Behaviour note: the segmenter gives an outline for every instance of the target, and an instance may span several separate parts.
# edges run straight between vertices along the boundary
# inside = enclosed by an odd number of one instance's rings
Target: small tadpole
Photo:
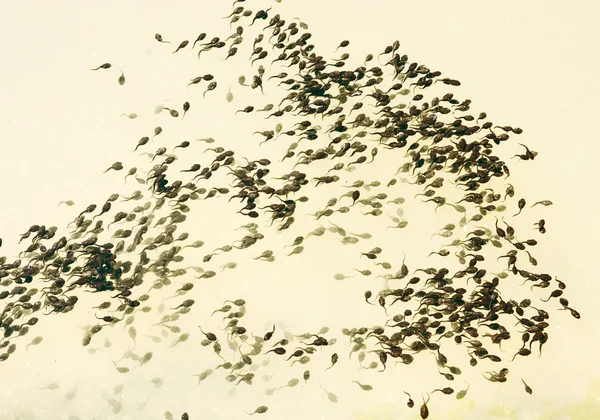
[[[268,411],[268,407],[266,406],[259,406],[259,407],[255,409],[255,411],[251,413],[247,412],[247,414],[251,415],[258,414],[263,414],[267,412]]]
[[[102,173],[105,173],[112,169],[112,170],[119,171],[123,169],[123,165],[122,162],[118,161],[114,163],[107,169]]]
[[[157,33],[155,34],[155,38],[158,42],[171,44],[171,42],[167,41],[164,40],[161,34]]]
[[[340,48],[345,48],[345,47],[349,46],[350,42],[351,41],[345,40],[341,42],[334,52],[338,52],[336,51]]]
[[[428,394],[427,402],[423,397],[423,403],[421,407],[420,408],[420,415],[422,419],[427,419],[429,415],[429,411],[427,405],[428,401],[429,403],[430,395]]]
[[[120,67],[119,68],[121,74],[118,79],[118,84],[122,86],[125,84],[126,80],[124,73]]]
[[[186,101],[183,105],[183,112],[181,120],[183,120],[187,112],[190,108],[190,103]]]
[[[407,404],[408,407],[410,408],[414,407],[414,402],[410,394],[405,391],[403,391],[408,397],[409,398]]]
[[[184,40],[184,42],[183,40],[174,52],[173,50],[173,54],[186,47],[189,43],[189,41],[188,40]]]
[[[96,71],[100,69],[108,69],[112,67],[113,66],[109,63],[105,63],[96,68],[91,69],[92,71]]]
[[[525,391],[529,394],[531,395],[533,392],[532,388],[528,386],[528,385],[523,379],[522,377],[521,379],[525,387]]]
[[[196,39],[193,44],[192,49],[195,48],[196,43],[200,42],[206,38],[207,34],[205,33],[200,33]]]
[[[337,353],[334,353],[331,357],[331,365],[327,368],[324,370],[328,370],[330,369],[337,363],[338,359],[339,358]]]
[[[65,200],[67,201],[62,201],[58,203],[58,206],[62,205],[60,204],[65,204],[65,205],[70,207],[75,205],[74,201],[70,200]]]
[[[541,200],[543,201],[539,201],[533,204],[531,207],[535,207],[537,205],[550,206],[554,203],[552,201],[548,200]]]
[[[522,198],[518,201],[518,205],[519,211],[512,216],[514,217],[520,214],[525,206],[526,204],[526,200],[523,198]]]

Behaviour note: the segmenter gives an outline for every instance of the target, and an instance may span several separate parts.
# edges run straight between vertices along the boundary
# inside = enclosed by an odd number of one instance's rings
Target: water
[[[153,291],[148,314],[135,313],[136,353],[154,352],[151,362],[134,369],[134,361],[116,364],[133,368],[128,374],[117,373],[114,363],[134,344],[122,322],[102,329],[87,347],[81,347],[84,326],[97,324],[92,307],[107,299],[84,292],[72,313],[47,315],[18,342],[18,349],[2,366],[2,418],[163,418],[166,410],[178,419],[185,410],[194,418],[240,418],[264,404],[270,408],[263,418],[417,418],[422,394],[449,385],[457,392],[470,384],[468,396],[460,401],[436,392],[427,406],[433,418],[593,418],[597,409],[598,363],[588,355],[597,338],[592,322],[594,289],[590,242],[598,227],[591,214],[597,200],[586,185],[592,177],[591,140],[585,125],[595,111],[587,92],[597,92],[598,82],[580,77],[566,80],[558,61],[569,59],[585,69],[590,59],[584,52],[593,35],[580,16],[592,16],[592,12],[543,4],[488,10],[484,19],[474,4],[431,7],[426,18],[410,19],[401,16],[422,16],[422,8],[384,4],[343,9],[336,1],[325,4],[272,3],[286,19],[297,16],[308,24],[319,53],[327,58],[343,38],[351,41],[348,51],[360,65],[367,52],[378,53],[397,38],[408,57],[463,83],[454,95],[472,99],[472,115],[484,110],[492,121],[523,128],[524,133],[500,148],[511,168],[510,181],[529,203],[550,198],[554,206],[528,210],[524,219],[515,218],[515,227],[524,233],[538,214],[548,220],[548,230],[534,251],[540,267],[567,283],[568,300],[583,314],[577,321],[550,303],[550,339],[540,357],[516,358],[506,384],[494,384],[481,379],[481,369],[470,369],[463,352],[449,350],[444,353],[459,360],[464,374],[450,383],[437,374],[434,357],[421,353],[410,366],[388,366],[384,373],[357,369],[357,359],[346,360],[350,349],[340,329],[382,324],[401,309],[391,309],[387,318],[379,307],[364,303],[364,290],[380,291],[385,280],[358,275],[342,281],[333,280],[336,273],[351,274],[353,268],[384,272],[361,254],[377,246],[385,250],[377,261],[389,261],[397,271],[404,257],[411,270],[437,265],[424,257],[452,240],[429,237],[458,216],[450,206],[434,209],[411,198],[419,191],[399,181],[393,188],[383,188],[399,166],[395,156],[380,150],[375,164],[361,165],[355,172],[343,174],[347,186],[356,179],[381,180],[383,187],[361,192],[363,198],[384,190],[390,198],[405,197],[402,216],[410,223],[405,229],[389,229],[398,206],[389,203],[380,217],[337,214],[330,220],[352,233],[370,232],[374,238],[345,246],[334,232],[306,239],[302,254],[286,257],[294,247],[282,248],[328,221],[304,216],[324,208],[328,199],[353,190],[336,185],[308,187],[310,201],[295,215],[294,227],[280,233],[265,220],[257,220],[266,237],[250,248],[213,257],[211,264],[201,264],[202,257],[216,248],[238,241],[246,233],[232,230],[253,221],[233,213],[240,207],[217,197],[194,203],[182,230],[206,243],[200,250],[186,249],[183,266],[199,265],[218,273],[212,279],[174,278],[168,290]],[[13,65],[2,68],[2,112],[4,196],[1,230],[3,256],[19,254],[18,238],[33,222],[63,228],[91,202],[100,205],[115,191],[125,196],[142,187],[131,178],[122,186],[128,167],[149,168],[146,158],[131,152],[139,139],[160,125],[165,131],[143,149],[151,153],[165,143],[169,150],[186,139],[194,145],[177,153],[182,170],[190,166],[205,145],[191,139],[212,137],[239,156],[272,159],[272,173],[281,174],[288,164],[277,162],[293,140],[284,137],[257,147],[262,138],[253,131],[274,129],[276,122],[259,114],[231,114],[247,105],[274,102],[265,82],[265,96],[236,82],[242,72],[250,82],[252,71],[222,60],[226,49],[197,61],[188,48],[171,54],[182,39],[194,40],[197,33],[224,34],[229,6],[216,7],[187,3],[178,8],[166,4],[144,5],[108,3],[92,8],[66,3],[42,14],[23,5],[5,10],[5,39],[19,40],[5,47],[5,58]],[[269,364],[258,369],[252,385],[232,386],[215,366],[222,362],[209,347],[202,347],[200,329],[222,334],[220,318],[209,316],[228,299],[246,299],[245,327],[260,337],[275,324],[278,334],[315,332],[327,325],[338,342],[315,355],[309,365],[289,368],[282,358],[271,355]],[[193,297],[192,311],[176,322],[182,333],[165,336],[154,326],[168,310]],[[190,79],[210,72],[219,78],[219,87],[202,98],[207,82],[185,88]],[[192,105],[183,122],[154,110],[158,104],[179,109],[187,99]],[[167,300],[164,314],[157,314],[159,304],[188,280],[196,285],[188,295]],[[521,151],[518,140],[540,153],[529,165],[509,158]],[[529,298],[530,290],[503,283],[503,292]],[[269,248],[277,253],[273,263],[251,259]],[[116,160],[124,161],[125,170],[101,175]],[[301,384],[266,395],[264,390],[282,387],[295,377]],[[408,409],[402,389],[411,393],[417,408]],[[108,71],[88,71],[106,61],[114,65]],[[330,353],[338,352],[341,360],[329,371]],[[197,386],[197,375],[210,368],[215,371]],[[152,37],[159,31],[172,45],[158,44]],[[188,332],[190,339],[171,348],[178,335]],[[43,343],[24,349],[35,336],[44,336]],[[331,31],[332,16],[347,27]],[[520,376],[534,389],[533,395],[525,394]],[[373,391],[362,391],[352,380],[373,386]],[[118,85],[119,66],[127,77],[125,85]],[[311,378],[303,388],[302,372],[311,370]],[[60,384],[57,390],[36,390],[51,383]],[[331,402],[322,388],[337,395],[338,403]],[[219,268],[232,260],[238,264],[233,270]],[[243,64],[250,53],[245,50],[237,60]],[[56,205],[70,198],[77,206]],[[134,112],[138,117],[130,120],[120,114]],[[147,292],[151,282],[146,280],[139,293]],[[545,299],[551,288],[534,294]],[[469,57],[456,53],[460,44]],[[223,355],[231,351],[223,339]],[[235,100],[225,101],[230,88]],[[162,377],[160,388],[150,381]],[[159,344],[144,336],[161,337]],[[510,361],[513,351],[500,355]],[[115,393],[117,384],[128,385]]]

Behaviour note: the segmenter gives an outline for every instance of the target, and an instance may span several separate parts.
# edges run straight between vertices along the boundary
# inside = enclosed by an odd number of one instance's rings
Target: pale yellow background
[[[597,75],[600,7],[596,1],[442,1],[415,2],[397,1],[286,0],[273,6],[287,19],[298,16],[309,25],[318,52],[326,57],[343,38],[352,41],[349,51],[360,63],[366,54],[379,52],[397,38],[408,57],[463,82],[456,96],[472,99],[473,112],[485,111],[493,121],[524,128],[519,140],[540,153],[532,164],[513,163],[511,181],[529,201],[552,199],[556,205],[539,211],[548,221],[548,231],[536,254],[541,267],[568,283],[568,298],[583,316],[578,322],[563,312],[551,312],[552,330],[542,358],[516,362],[510,382],[500,386],[486,382],[477,372],[464,374],[472,388],[463,402],[436,393],[429,406],[432,418],[600,419],[599,329],[596,324],[600,288],[598,262],[598,105],[600,79]],[[138,139],[160,125],[166,129],[160,140],[172,146],[193,138],[214,137],[243,155],[268,155],[278,148],[271,145],[257,153],[252,131],[270,126],[251,116],[231,119],[232,112],[245,106],[243,89],[237,84],[238,68],[225,67],[215,56],[198,61],[188,51],[172,55],[172,48],[153,41],[157,31],[176,45],[185,38],[193,41],[200,31],[223,37],[230,3],[199,1],[39,1],[0,2],[1,51],[0,82],[0,169],[1,183],[0,237],[4,238],[3,256],[18,253],[17,236],[34,223],[63,226],[89,203],[101,204],[110,193],[123,191],[122,174],[100,175],[113,161],[122,160],[127,168],[144,160],[131,153]],[[195,287],[197,305],[181,325],[194,338],[170,350],[170,340],[156,347],[139,336],[137,345],[156,354],[149,365],[126,377],[115,372],[109,358],[118,359],[131,342],[119,325],[107,335],[114,345],[91,356],[80,346],[81,326],[95,322],[82,303],[72,314],[45,318],[30,336],[44,335],[44,344],[14,355],[0,366],[0,418],[66,419],[70,414],[84,418],[159,419],[167,409],[177,417],[187,410],[193,419],[238,419],[261,404],[271,407],[264,419],[413,419],[419,414],[405,408],[403,389],[415,389],[413,396],[419,406],[421,391],[443,384],[431,359],[417,362],[408,369],[390,367],[384,375],[354,371],[356,364],[317,375],[328,363],[327,356],[311,365],[314,378],[306,388],[286,389],[268,398],[263,389],[281,386],[303,372],[277,369],[276,362],[258,373],[254,386],[241,386],[233,397],[221,374],[214,374],[197,389],[192,375],[219,363],[209,349],[199,350],[197,325],[226,298],[244,297],[248,302],[249,331],[261,331],[274,322],[299,334],[328,324],[332,329],[381,323],[381,313],[357,304],[366,288],[378,288],[359,277],[335,283],[332,274],[367,264],[356,261],[356,252],[378,245],[386,250],[386,258],[398,266],[404,250],[415,261],[411,268],[426,267],[419,252],[433,249],[428,238],[447,221],[422,215],[423,207],[409,201],[403,208],[412,228],[353,248],[334,247],[333,234],[309,240],[304,254],[270,264],[239,260],[234,254],[219,258],[217,266],[236,259],[239,266]],[[230,230],[248,219],[220,221],[214,217],[233,208],[213,201],[194,216],[196,221],[188,231],[207,245],[189,261],[241,237]],[[226,104],[227,82],[201,102],[202,88],[186,90],[186,80],[209,72],[207,62],[218,76],[227,72],[235,102]],[[317,226],[299,219],[295,231],[275,236],[246,252],[255,256],[267,248],[277,249]],[[162,101],[179,109],[184,100],[193,104],[184,125],[152,110]],[[129,383],[123,394],[124,412],[112,417],[104,395],[119,383]],[[153,392],[147,383],[154,376],[165,377],[165,386]],[[389,179],[381,166],[364,176],[370,180]],[[338,395],[340,402],[332,405],[317,383]],[[366,394],[349,380],[372,384],[376,390]],[[32,387],[60,382],[59,391],[39,391]],[[522,375],[534,389],[533,396],[526,395],[518,378]],[[356,234],[370,229],[367,223],[352,229],[343,220],[339,223]],[[71,199],[78,203],[76,208],[56,207],[59,201]],[[111,71],[88,71],[107,61],[113,63]],[[63,395],[77,386],[78,396],[68,403]],[[119,87],[117,65],[125,72],[127,83]],[[144,414],[137,413],[136,406],[150,395]],[[119,115],[132,111],[140,116],[133,121]],[[276,375],[266,384],[259,377],[270,372]],[[309,208],[322,209],[329,195]],[[243,5],[258,11],[258,3],[249,0]],[[102,347],[102,338],[95,337],[91,347]],[[514,138],[507,155],[519,149]],[[465,385],[459,377],[453,386],[458,390]],[[399,183],[394,196],[403,194]],[[140,323],[139,335],[148,333]],[[130,182],[128,192],[138,189]]]

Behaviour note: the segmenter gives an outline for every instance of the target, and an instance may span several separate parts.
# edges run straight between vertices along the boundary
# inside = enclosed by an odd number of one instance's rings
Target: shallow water
[[[233,229],[253,221],[234,213],[241,207],[219,197],[194,203],[182,230],[205,242],[203,248],[186,250],[183,266],[201,266],[218,274],[211,279],[174,278],[168,290],[152,291],[149,314],[135,313],[135,353],[153,352],[152,361],[123,374],[114,365],[134,343],[124,322],[103,329],[86,348],[81,345],[85,325],[96,325],[94,306],[107,299],[83,292],[71,313],[45,316],[18,345],[18,350],[0,365],[0,418],[161,419],[168,410],[177,418],[187,411],[191,418],[236,419],[264,404],[270,410],[259,418],[385,419],[416,418],[425,393],[449,385],[457,392],[471,385],[464,400],[435,393],[428,404],[431,418],[574,418],[598,418],[600,369],[591,351],[598,341],[595,298],[597,289],[593,240],[597,233],[594,142],[588,127],[598,112],[593,100],[600,84],[589,72],[596,60],[587,52],[598,35],[591,20],[597,6],[582,1],[574,8],[559,2],[504,3],[496,8],[468,1],[456,6],[437,1],[424,6],[385,2],[351,7],[345,2],[266,2],[288,19],[297,16],[308,25],[319,54],[328,59],[342,39],[350,40],[348,51],[359,64],[368,52],[377,54],[397,38],[409,58],[462,82],[454,96],[472,99],[471,114],[485,111],[492,121],[523,128],[523,132],[498,148],[512,170],[509,180],[528,202],[551,199],[554,206],[529,208],[513,222],[523,232],[542,216],[548,221],[548,231],[535,249],[540,268],[566,282],[568,299],[583,317],[576,321],[553,300],[544,306],[550,313],[550,338],[538,360],[536,344],[532,355],[507,364],[511,371],[507,384],[490,383],[482,378],[483,368],[470,369],[463,351],[449,349],[445,354],[459,363],[464,373],[450,383],[438,375],[434,358],[423,353],[409,366],[389,364],[384,373],[359,368],[356,359],[348,360],[350,348],[341,328],[381,325],[400,309],[392,307],[387,318],[379,306],[364,303],[363,292],[385,288],[384,279],[359,275],[336,282],[335,273],[351,275],[353,268],[384,272],[360,254],[378,246],[384,250],[378,262],[388,260],[397,271],[405,255],[410,271],[435,265],[426,255],[453,240],[430,237],[449,222],[458,223],[457,213],[446,205],[434,213],[433,206],[411,198],[420,190],[399,181],[394,187],[362,190],[363,198],[385,190],[389,198],[406,197],[403,205],[386,204],[384,216],[371,217],[355,212],[335,215],[329,220],[352,233],[370,232],[373,238],[344,246],[335,232],[305,239],[303,253],[286,257],[294,238],[331,223],[304,216],[324,208],[328,200],[353,190],[339,185],[306,188],[310,201],[296,214],[293,228],[280,232],[265,219],[256,220],[266,237],[252,247],[216,255],[209,265],[200,263],[206,253],[240,239],[245,233]],[[227,33],[229,4],[104,2],[94,6],[65,1],[47,11],[24,4],[1,6],[0,21],[4,29],[3,57],[8,64],[0,69],[3,199],[0,222],[1,254],[11,258],[23,250],[18,237],[35,223],[63,228],[91,203],[101,206],[112,192],[126,196],[143,187],[130,178],[124,187],[123,179],[128,167],[150,168],[146,157],[131,152],[140,138],[160,126],[165,130],[143,150],[152,153],[163,143],[170,149],[187,139],[194,145],[177,153],[182,169],[191,166],[205,147],[223,146],[251,159],[270,158],[275,175],[292,165],[278,162],[292,140],[265,142],[253,131],[271,129],[277,124],[259,114],[232,114],[250,103],[269,104],[275,89],[265,83],[265,96],[236,82],[242,72],[251,80],[246,49],[237,61],[221,61],[227,49],[197,58],[189,49],[171,54],[181,40]],[[244,327],[260,337],[275,324],[280,340],[284,330],[298,335],[327,326],[339,342],[316,355],[306,367],[275,357],[255,371],[253,384],[231,385],[215,367],[222,362],[209,347],[201,347],[201,330],[220,332],[221,318],[209,315],[226,300],[245,299]],[[381,149],[375,163],[344,174],[343,183],[381,180],[383,188],[403,162]],[[176,324],[191,338],[172,347],[178,335],[153,326],[165,314],[189,297],[196,303]],[[191,78],[210,72],[219,78],[219,87],[202,98],[206,85],[185,87]],[[153,112],[158,104],[179,109],[187,99],[192,105],[184,120]],[[551,289],[533,293],[504,281],[503,293],[546,299]],[[157,314],[160,303],[187,281],[194,281],[194,289],[186,295],[165,301],[165,313]],[[509,158],[522,151],[519,141],[540,153],[532,163]],[[399,208],[409,224],[405,229],[388,229]],[[268,248],[277,254],[273,263],[252,259]],[[101,173],[118,159],[124,163],[124,171]],[[285,386],[292,378],[300,378],[299,385],[266,394],[266,390]],[[88,71],[106,61],[114,65],[108,71]],[[341,360],[329,371],[331,352],[338,351]],[[156,31],[173,42],[171,46],[155,42]],[[215,371],[197,386],[197,375],[208,369]],[[192,138],[216,138],[214,145],[192,142]],[[411,393],[416,407],[409,410],[403,390]],[[24,348],[36,335],[44,337],[41,344]],[[119,67],[125,72],[126,84],[118,85]],[[302,372],[311,370],[311,378],[303,388]],[[533,395],[525,393],[521,377],[533,388]],[[337,395],[338,403],[331,402],[322,388]],[[60,385],[56,390],[37,390],[53,382]],[[374,387],[365,392],[351,380]],[[258,3],[249,1],[242,5],[258,10]],[[514,352],[507,350],[500,355],[509,360]],[[234,98],[230,104],[225,97],[230,88]],[[137,113],[136,119],[124,118],[123,113]],[[74,207],[56,204],[73,199]],[[231,351],[223,339],[223,355]],[[221,267],[235,260],[235,269]]]

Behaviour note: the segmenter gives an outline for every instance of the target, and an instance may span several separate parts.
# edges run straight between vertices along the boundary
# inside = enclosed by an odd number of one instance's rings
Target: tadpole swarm
[[[338,354],[349,353],[362,368],[380,371],[412,363],[417,354],[433,353],[441,378],[451,381],[463,371],[444,354],[445,347],[460,346],[468,353],[471,368],[485,362],[486,380],[507,383],[510,361],[541,351],[548,338],[550,312],[557,309],[581,317],[564,295],[566,283],[537,267],[534,250],[548,227],[542,207],[552,205],[550,199],[529,204],[506,179],[510,177],[509,163],[501,157],[505,143],[522,132],[521,128],[492,123],[485,112],[471,114],[471,99],[458,99],[453,92],[460,82],[407,57],[396,41],[351,67],[350,40],[341,40],[331,59],[318,54],[307,24],[296,19],[286,21],[275,9],[252,10],[253,1],[237,1],[228,17],[232,33],[225,36],[202,33],[172,44],[157,33],[153,42],[163,43],[165,57],[186,55],[201,61],[211,53],[253,73],[238,77],[236,89],[248,89],[272,103],[233,104],[231,119],[245,119],[244,114],[262,113],[266,121],[245,139],[257,147],[274,142],[288,144],[285,154],[245,160],[210,137],[170,142],[167,124],[151,126],[140,140],[132,141],[132,151],[148,153],[148,168],[130,168],[124,177],[126,183],[137,182],[140,190],[112,195],[84,208],[65,230],[34,223],[20,237],[24,247],[16,260],[0,257],[2,351],[0,361],[6,361],[41,316],[69,313],[84,291],[106,296],[96,308],[97,323],[83,335],[84,347],[109,324],[124,323],[135,345],[138,336],[134,324],[136,311],[166,313],[157,325],[174,336],[171,348],[191,337],[174,323],[195,309],[192,295],[205,280],[237,267],[237,262],[222,259],[230,255],[247,256],[261,264],[301,254],[318,237],[332,233],[343,246],[355,246],[357,259],[371,268],[348,267],[348,274],[323,275],[336,282],[356,275],[385,278],[387,287],[356,297],[361,310],[381,310],[387,320],[377,327],[355,325],[336,333],[327,329],[295,335],[285,331],[249,332],[243,325],[247,301],[237,296],[214,309],[213,316],[222,315],[223,328],[212,332],[199,327],[202,346],[215,353],[223,363],[194,375],[199,383],[218,371],[235,386],[254,383],[256,366],[273,358],[285,358],[289,366],[303,365],[304,373],[277,389],[315,382],[308,365],[319,356],[329,361],[326,370],[337,368]],[[429,267],[409,270],[405,258],[392,251],[385,262],[383,248],[362,245],[374,235],[343,229],[344,214],[359,214],[375,225],[387,216],[392,220],[387,235],[398,235],[408,224],[400,207],[412,194],[434,210],[451,207],[459,220],[449,220],[433,237],[456,238],[442,248],[427,253],[434,262]],[[206,253],[198,266],[182,267],[184,248],[202,249],[204,241],[181,230],[190,212],[202,212],[201,200],[227,200],[232,215],[240,214],[250,219],[240,230],[239,240]],[[235,101],[227,77],[207,71],[183,83],[191,96],[180,107],[159,107],[182,124],[194,119],[195,101]],[[398,163],[397,172],[386,179],[348,181],[357,168],[367,176],[380,176],[383,171],[376,161],[391,154]],[[294,240],[281,250],[256,250],[265,236],[295,228]],[[173,280],[184,275],[188,280],[168,298],[181,300],[150,306],[154,291],[174,285]],[[130,350],[114,368],[127,375],[130,361],[140,366],[152,361],[152,351],[137,354]],[[513,283],[520,277],[530,298],[515,300],[502,291],[504,280]],[[309,219],[305,209],[316,188],[331,198]],[[428,393],[419,409],[422,419],[429,416],[427,404],[432,394],[453,396],[455,389],[441,385]],[[517,233],[512,219],[521,218],[534,211],[533,228]],[[507,359],[492,350],[509,341],[521,347]],[[125,166],[126,156],[106,168],[106,176],[118,176]],[[524,145],[515,163],[534,160],[539,154]],[[261,400],[245,411],[250,415],[266,414],[268,407]],[[194,155],[194,165],[182,167],[175,152]],[[92,71],[116,72],[110,63],[94,64]],[[492,268],[498,249],[505,267],[494,273]],[[331,403],[338,402],[337,395],[322,387]],[[375,389],[371,385],[354,381],[364,392]],[[533,292],[534,288],[548,290],[544,300]],[[41,344],[42,337],[35,337],[28,346]],[[416,407],[408,392],[407,407]],[[252,349],[242,354],[241,343]],[[118,85],[126,83],[121,70]],[[455,394],[461,400],[468,388]],[[392,198],[394,191],[401,191],[403,196]],[[454,254],[456,261],[442,264]],[[297,230],[295,220],[304,220]],[[463,235],[457,227],[468,227]],[[193,406],[179,409],[193,412]]]

